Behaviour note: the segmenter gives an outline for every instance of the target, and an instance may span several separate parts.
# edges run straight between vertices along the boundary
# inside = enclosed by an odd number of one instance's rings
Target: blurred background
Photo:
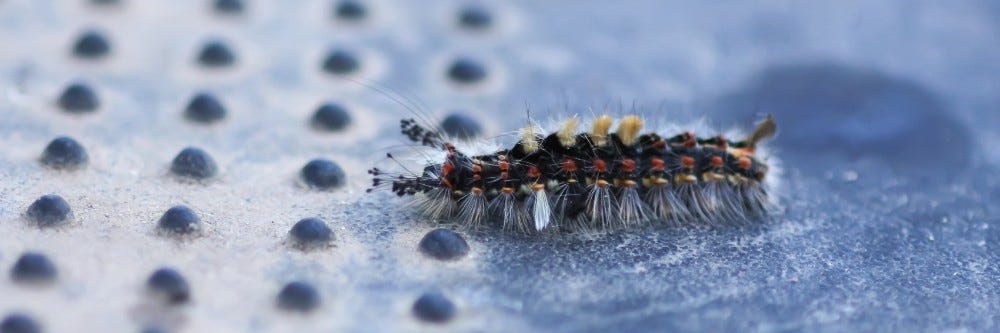
[[[994,1],[624,1],[276,1],[0,0],[0,267],[8,269],[26,249],[46,252],[61,270],[59,284],[42,291],[0,281],[0,313],[27,312],[51,331],[135,331],[154,324],[181,331],[602,331],[611,330],[738,331],[995,331],[1000,323],[999,150],[989,143],[1000,140],[1000,4]],[[416,118],[474,138],[504,138],[526,122],[530,118],[544,124],[574,115],[639,113],[660,127],[702,121],[718,129],[748,128],[766,113],[775,115],[781,132],[770,144],[781,185],[774,190],[785,212],[758,226],[735,228],[646,228],[584,240],[562,236],[526,237],[485,230],[461,230],[472,249],[467,258],[443,263],[418,254],[417,241],[436,225],[394,208],[401,202],[386,194],[364,195],[368,168],[386,163],[383,153],[405,143],[398,133],[399,118]],[[140,307],[143,278],[160,265],[174,265],[191,279],[194,304],[164,314]],[[171,205],[184,203],[203,214],[208,235],[187,243],[155,236],[155,220]],[[186,184],[169,177],[170,160],[187,145],[205,148],[219,165],[219,176],[207,184]],[[293,279],[311,280],[325,300],[320,312],[298,317],[273,310],[279,286]],[[74,209],[72,225],[55,231],[30,226],[22,216],[33,200],[46,193],[60,193]],[[309,216],[321,217],[335,230],[335,249],[299,252],[284,240],[292,223]],[[76,138],[91,156],[86,169],[56,172],[38,162],[48,142],[60,134]],[[445,324],[428,324],[410,313],[414,298],[429,290],[441,291],[456,303],[456,316]],[[343,169],[344,187],[315,191],[298,171],[315,157],[332,160]],[[192,107],[198,94],[207,94],[221,107]]]

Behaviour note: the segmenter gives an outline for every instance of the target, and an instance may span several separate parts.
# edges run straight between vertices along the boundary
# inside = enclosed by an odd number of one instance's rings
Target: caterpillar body
[[[579,120],[575,117],[568,120],[555,132],[541,136],[533,125],[521,130],[519,141],[512,147],[485,154],[473,155],[458,149],[439,132],[426,129],[412,119],[401,120],[401,131],[414,143],[443,150],[443,161],[429,161],[420,174],[409,172],[389,172],[375,167],[368,172],[373,176],[373,186],[368,190],[387,189],[402,197],[413,197],[411,204],[420,213],[437,220],[451,220],[466,226],[496,225],[504,229],[522,232],[538,232],[549,230],[602,232],[654,222],[674,224],[699,223],[717,224],[746,222],[766,216],[772,207],[764,181],[769,166],[755,155],[758,143],[776,134],[777,125],[770,115],[758,124],[753,132],[741,141],[730,141],[725,136],[699,137],[689,131],[666,137],[654,132],[640,134],[644,120],[634,115],[622,117],[615,132],[609,132],[615,120],[606,115],[595,118],[589,131],[578,133]]]

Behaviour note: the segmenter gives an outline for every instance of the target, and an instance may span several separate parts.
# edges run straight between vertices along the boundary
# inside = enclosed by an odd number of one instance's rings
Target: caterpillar
[[[511,147],[483,154],[471,154],[458,148],[439,131],[429,130],[413,119],[403,119],[400,124],[401,132],[415,144],[439,149],[444,155],[442,160],[428,162],[421,172],[389,172],[375,167],[368,171],[373,178],[369,191],[388,190],[401,197],[413,197],[410,205],[422,214],[436,220],[450,220],[472,228],[487,224],[525,233],[553,230],[605,232],[654,222],[678,225],[689,223],[742,223],[767,216],[772,207],[765,182],[769,166],[755,155],[759,143],[775,135],[777,128],[775,120],[768,114],[744,140],[730,141],[725,136],[699,137],[689,131],[667,137],[654,132],[642,134],[643,120],[635,115],[622,116],[615,131],[610,131],[615,120],[605,114],[593,120],[590,131],[576,132],[581,123],[577,117],[569,118],[557,131],[542,136],[534,125],[521,129],[519,141]]]

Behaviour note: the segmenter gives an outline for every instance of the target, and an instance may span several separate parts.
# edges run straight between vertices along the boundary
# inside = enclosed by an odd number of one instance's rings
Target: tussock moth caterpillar
[[[769,166],[755,155],[759,143],[775,134],[778,126],[769,114],[750,134],[740,141],[731,141],[724,136],[700,137],[689,131],[668,136],[653,132],[642,134],[643,120],[633,114],[618,120],[616,131],[610,132],[615,120],[605,114],[593,120],[588,131],[577,131],[581,121],[575,117],[567,119],[558,130],[545,134],[532,125],[520,130],[520,140],[512,147],[477,155],[458,148],[439,131],[429,130],[412,119],[401,120],[401,132],[416,144],[439,149],[444,155],[442,159],[428,161],[421,172],[389,172],[375,167],[368,172],[373,176],[373,186],[369,190],[389,190],[401,197],[413,197],[411,204],[419,212],[434,219],[449,220],[471,227],[489,224],[520,232],[537,232],[554,229],[572,231],[607,231],[650,223],[705,223],[709,224],[742,223],[766,216],[772,207],[765,182]]]

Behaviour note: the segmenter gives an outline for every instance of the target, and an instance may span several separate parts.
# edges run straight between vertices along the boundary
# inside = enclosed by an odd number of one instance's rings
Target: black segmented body
[[[761,184],[768,170],[766,164],[752,156],[754,149],[752,141],[732,142],[723,137],[699,138],[690,132],[667,138],[654,133],[639,135],[626,144],[617,133],[610,133],[602,138],[589,133],[576,134],[572,145],[561,142],[559,133],[534,137],[534,143],[523,140],[510,149],[502,149],[492,154],[470,156],[443,142],[437,134],[419,127],[411,120],[403,120],[403,132],[415,142],[430,146],[441,144],[448,153],[444,162],[426,165],[421,175],[388,177],[382,170],[372,169],[375,187],[391,185],[391,190],[400,196],[449,190],[451,199],[459,206],[472,195],[483,195],[488,203],[505,194],[512,195],[518,204],[523,204],[537,189],[558,195],[553,207],[556,212],[555,220],[597,220],[591,213],[589,192],[595,187],[610,189],[613,204],[624,204],[623,191],[633,190],[646,200],[640,204],[650,211],[649,216],[638,216],[637,221],[659,218],[676,220],[709,219],[745,219],[766,213],[766,194]],[[664,213],[652,206],[670,205],[649,197],[649,192],[668,187],[672,192],[684,185],[696,190],[692,195],[677,194],[677,204],[686,207],[667,207]],[[714,182],[728,193],[701,193]],[[728,207],[717,207],[712,200],[726,203]],[[722,194],[730,198],[717,198]],[[500,221],[506,226],[509,221]]]

